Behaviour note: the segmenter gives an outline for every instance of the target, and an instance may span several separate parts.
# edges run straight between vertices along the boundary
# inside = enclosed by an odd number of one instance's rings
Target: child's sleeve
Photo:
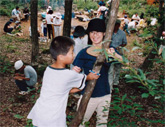
[[[85,87],[86,75],[84,74],[80,74],[74,71],[72,71],[71,77],[71,81],[70,79],[69,83],[72,89],[73,88],[77,88],[81,90]]]

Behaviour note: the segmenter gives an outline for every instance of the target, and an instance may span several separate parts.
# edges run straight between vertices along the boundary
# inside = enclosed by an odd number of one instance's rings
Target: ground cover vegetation
[[[131,17],[138,10],[139,14],[144,11],[144,17],[149,24],[150,22],[150,17],[154,17],[158,19],[158,23],[155,27],[150,25],[144,28],[140,28],[137,33],[133,33],[131,37],[127,37],[129,45],[123,48],[124,56],[124,64],[128,61],[130,62],[129,66],[124,66],[120,75],[120,83],[118,87],[115,87],[112,93],[112,98],[109,116],[108,125],[110,127],[150,127],[164,127],[164,86],[165,82],[164,77],[165,51],[164,49],[160,55],[159,50],[160,46],[154,41],[158,40],[161,44],[162,43],[160,39],[156,36],[158,27],[163,22],[160,20],[159,9],[158,4],[150,5],[147,4],[146,0],[139,0],[138,2],[135,0],[120,0],[119,14],[125,12]],[[31,93],[25,96],[17,95],[18,90],[15,85],[13,77],[14,73],[14,69],[13,67],[15,60],[19,59],[19,58],[24,60],[25,64],[30,64],[29,62],[31,58],[31,43],[29,37],[14,37],[2,34],[0,40],[0,73],[1,77],[0,80],[1,92],[1,104],[0,102],[1,109],[0,113],[1,117],[1,126],[21,126],[32,127],[31,120],[27,120],[26,117],[29,112],[34,104],[36,100],[39,96],[42,80],[43,73],[47,65],[49,65],[52,61],[49,53],[45,52],[50,47],[40,42],[39,57],[39,65],[35,67],[39,77],[38,85],[38,89],[31,91]],[[6,16],[10,16],[12,10],[16,4],[24,7],[16,0],[11,1],[9,0],[2,0],[1,3],[0,14]],[[76,106],[78,99],[73,97],[73,95],[70,95],[68,103],[67,112],[67,124],[69,124],[74,117],[74,113],[76,112]],[[78,9],[97,9],[97,3],[90,0],[85,1],[81,0],[78,1],[74,0],[74,4],[76,4]],[[153,63],[146,71],[140,68],[144,60],[148,55],[154,47],[154,54],[156,54],[156,58],[152,59]],[[91,119],[86,125],[91,127],[95,126],[95,114]],[[42,1],[43,0],[39,0],[39,5],[41,8]],[[164,22],[164,16],[163,19]]]

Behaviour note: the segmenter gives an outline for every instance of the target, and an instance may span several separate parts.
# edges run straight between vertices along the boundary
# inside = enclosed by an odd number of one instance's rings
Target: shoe
[[[25,95],[29,93],[28,91],[20,91],[19,94],[21,95]]]
[[[48,39],[48,42],[52,41],[50,40],[52,39]]]

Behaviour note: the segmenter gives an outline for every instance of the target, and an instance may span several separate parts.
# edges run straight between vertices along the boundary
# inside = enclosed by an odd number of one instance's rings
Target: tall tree
[[[70,125],[70,127],[78,127],[82,121],[83,118],[86,110],[87,106],[88,103],[92,93],[94,89],[95,85],[97,81],[98,80],[92,80],[90,81],[89,81],[84,93],[84,94],[80,103],[80,105],[74,119],[72,121]],[[103,44],[103,48],[109,48],[110,42],[113,32],[115,23],[116,21],[118,10],[119,4],[119,0],[112,0],[112,6],[110,12],[110,17],[112,18],[110,18],[106,27],[106,34],[104,40],[105,41],[107,41]],[[92,70],[94,70],[96,72],[100,72],[100,70],[105,59],[105,55],[103,51],[97,58],[97,59]]]
[[[71,22],[72,10],[72,6],[73,0],[65,0],[65,14],[64,19],[63,32],[63,36],[67,36],[70,37]]]
[[[164,22],[165,18],[165,13],[164,0],[160,0],[159,3],[159,17],[158,22],[159,20],[160,25],[157,32],[157,36],[156,38],[158,39],[155,39],[155,42],[159,48],[160,44],[161,45],[160,37],[161,37],[163,31],[165,31],[165,20]],[[153,60],[157,55],[155,48],[153,48],[145,59],[143,63],[140,68],[144,71],[147,71],[149,67],[151,67],[153,64]],[[163,45],[165,45],[164,43]]]
[[[31,62],[33,65],[37,59],[39,51],[38,35],[38,30],[37,25],[38,27],[37,23],[37,19],[38,13],[37,15],[38,9],[38,0],[31,0],[30,6],[31,14],[31,33],[32,37],[31,39],[32,47]]]

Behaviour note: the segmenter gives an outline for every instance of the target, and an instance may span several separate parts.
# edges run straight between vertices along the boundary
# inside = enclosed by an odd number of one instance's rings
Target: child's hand
[[[80,67],[76,66],[75,66],[71,69],[73,70],[79,73],[80,73],[81,69]]]
[[[92,80],[97,79],[101,76],[99,75],[98,74],[94,72],[95,73],[91,72],[87,75],[87,80]]]

